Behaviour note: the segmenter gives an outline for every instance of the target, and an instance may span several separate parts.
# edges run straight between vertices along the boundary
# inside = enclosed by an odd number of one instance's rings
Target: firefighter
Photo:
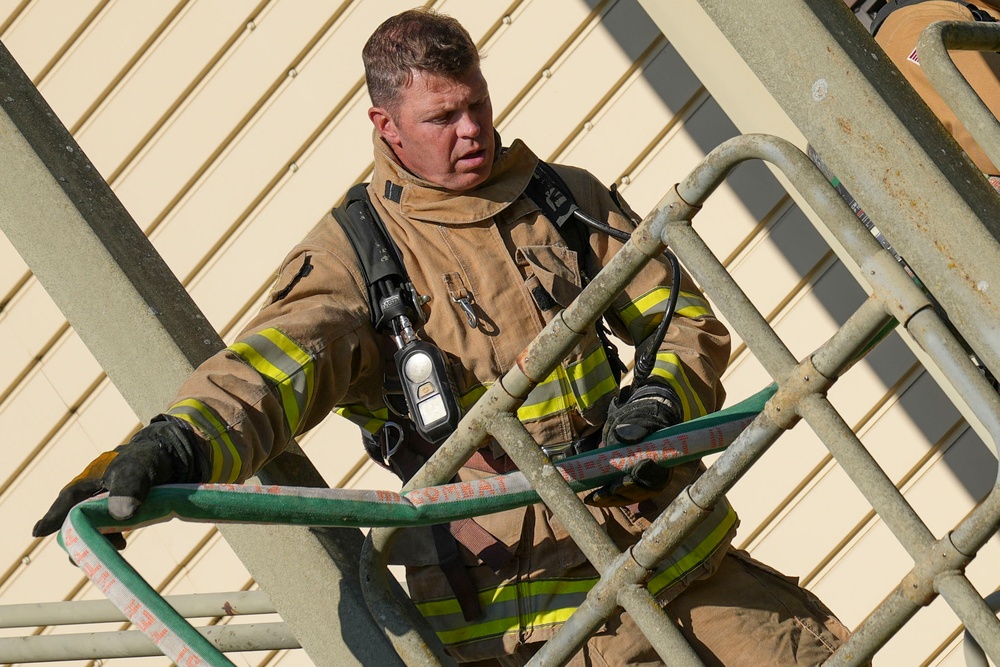
[[[414,9],[386,20],[372,35],[362,52],[371,99],[375,168],[367,194],[396,244],[427,317],[418,334],[442,352],[459,405],[469,407],[516,362],[517,355],[622,245],[603,233],[590,233],[580,253],[569,248],[561,233],[525,193],[539,160],[519,139],[504,148],[494,128],[491,101],[474,42],[454,18]],[[364,280],[343,229],[330,214],[287,256],[265,306],[232,345],[208,360],[181,386],[176,402],[126,444],[98,458],[63,490],[33,531],[38,536],[55,532],[74,503],[106,488],[112,515],[127,519],[154,485],[187,482],[242,482],[273,459],[293,437],[318,424],[332,409],[360,424],[372,442],[406,431],[393,457],[422,459],[434,448],[390,410],[399,376],[393,361],[394,341],[374,330]],[[406,566],[409,591],[420,610],[456,660],[484,665],[524,664],[582,601],[599,576],[549,509],[540,504],[477,518],[458,531],[408,530],[396,559]],[[681,290],[677,310],[648,381],[621,394],[609,354],[596,329],[587,333],[552,375],[535,388],[518,411],[519,419],[551,458],[597,446],[636,441],[655,430],[717,410],[725,399],[720,380],[730,353],[730,336],[686,273],[675,286],[668,261],[652,261],[604,315],[617,336],[638,347],[656,330],[672,289]],[[824,605],[795,582],[730,546],[739,520],[725,501],[651,577],[647,585],[708,665],[815,665],[825,660],[849,633]],[[669,502],[704,469],[690,462],[651,482],[636,471],[590,498],[592,513],[621,549],[629,548]],[[584,647],[571,664],[663,664],[628,615],[619,610]],[[627,207],[584,170],[554,166],[578,206],[597,219],[624,232],[634,228]],[[458,476],[464,481],[513,469],[497,443],[486,442]]]
[[[953,0],[890,0],[876,16],[872,26],[873,36],[892,61],[980,170],[988,176],[994,187],[1000,186],[1000,170],[994,165],[930,82],[921,67],[916,50],[918,39],[925,28],[937,21],[996,22],[1000,17],[1000,0],[976,0],[975,4]],[[974,51],[960,50],[949,52],[958,69],[996,117],[1000,111],[1000,54]]]

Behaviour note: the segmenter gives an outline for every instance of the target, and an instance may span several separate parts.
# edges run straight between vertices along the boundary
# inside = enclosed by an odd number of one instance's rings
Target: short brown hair
[[[365,44],[362,54],[369,94],[373,105],[393,111],[400,90],[412,81],[413,73],[418,71],[458,78],[480,64],[480,58],[477,47],[464,27],[454,18],[428,10],[413,9],[389,18],[378,27]]]

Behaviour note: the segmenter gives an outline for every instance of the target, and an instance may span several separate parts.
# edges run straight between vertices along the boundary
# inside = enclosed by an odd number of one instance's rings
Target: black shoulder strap
[[[591,228],[581,223],[574,213],[579,208],[570,190],[563,179],[551,165],[540,160],[525,192],[541,210],[542,214],[556,226],[569,248],[578,254],[580,270],[585,281],[591,278],[586,271],[586,259],[590,252],[589,236]],[[629,370],[621,359],[617,348],[608,338],[610,332],[601,318],[595,324],[596,334],[601,342],[617,383],[621,383],[621,378]]]
[[[563,232],[564,227],[573,217],[574,211],[578,208],[572,194],[562,178],[551,165],[540,159],[525,192],[539,207],[545,216]]]
[[[570,249],[576,251],[583,259],[589,251],[589,231],[573,216],[578,207],[570,190],[563,179],[549,163],[540,160],[524,193],[539,207],[544,216],[555,225]],[[581,271],[584,264],[581,260]]]
[[[415,301],[407,274],[398,249],[371,203],[366,183],[360,183],[350,189],[342,205],[333,210],[334,217],[344,230],[357,257],[365,281],[372,323],[378,332],[388,327],[391,319],[401,314],[421,317],[421,312]],[[588,251],[587,231],[573,217],[577,205],[564,181],[548,163],[540,160],[526,191],[546,217],[555,224],[571,249],[582,254]]]
[[[972,13],[976,22],[996,22],[996,19],[986,11],[974,5],[967,3],[963,3]]]
[[[371,205],[366,182],[354,186],[349,190],[344,203],[333,210],[334,217],[344,230],[358,259],[365,280],[372,324],[377,331],[387,330],[392,319],[402,314],[412,318],[420,318],[421,311],[417,305],[398,249],[387,232],[384,223]]]
[[[365,280],[372,323],[377,331],[387,331],[391,320],[399,315],[422,319],[422,312],[418,305],[398,249],[370,201],[366,182],[350,188],[343,204],[333,210],[333,215],[343,228],[356,254]],[[569,248],[580,255],[580,267],[584,280],[589,280],[585,270],[586,258],[590,251],[589,228],[579,222],[574,213],[578,207],[569,188],[553,167],[540,160],[524,193],[534,201],[544,216],[556,226]],[[617,356],[617,349],[608,341],[602,324],[598,322],[598,333],[617,373],[624,366]]]

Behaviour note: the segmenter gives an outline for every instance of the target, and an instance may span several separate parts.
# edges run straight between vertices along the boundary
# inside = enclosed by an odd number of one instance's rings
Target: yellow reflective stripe
[[[569,618],[576,610],[579,605],[572,606],[558,609],[546,610],[537,612],[528,616],[528,627],[537,628],[566,622]],[[594,585],[597,585],[595,580]]]
[[[459,404],[463,412],[467,412],[487,391],[489,384],[485,385],[479,384],[464,394],[458,397]]]
[[[262,376],[277,388],[280,394],[283,411],[290,431],[293,435],[297,433],[312,396],[314,380],[314,365],[312,357],[297,344],[277,329],[270,328],[251,335],[229,347],[231,351],[239,356]]]
[[[657,287],[638,298],[619,311],[619,315],[629,330],[634,342],[638,343],[651,335],[661,320],[669,301],[671,290],[665,287]],[[706,299],[699,294],[681,290],[679,295],[675,314],[692,319],[713,315]]]
[[[683,422],[705,415],[707,411],[700,397],[689,381],[677,355],[672,352],[660,352],[656,355],[656,359],[651,375],[664,379],[676,392],[681,401],[683,412]]]
[[[568,366],[568,368],[558,367],[542,382],[531,391],[517,413],[520,420],[525,421],[537,420],[579,406],[584,410],[606,395],[615,391],[618,387],[603,347],[599,345],[583,359]],[[479,385],[458,398],[463,411],[468,411],[482,396],[489,386]]]
[[[218,482],[233,483],[238,479],[242,466],[242,459],[224,424],[215,412],[198,399],[191,398],[182,400],[167,410],[167,414],[181,419],[191,424],[208,437],[212,453],[211,458],[212,472],[209,482],[214,483]]]
[[[595,350],[583,359],[569,366],[566,370],[575,392],[577,401],[584,411],[604,396],[615,391],[618,386],[611,369],[603,345],[599,345]]]
[[[337,414],[349,420],[370,433],[375,434],[388,420],[388,408],[377,409],[373,413],[363,406],[359,405],[348,405],[339,407],[335,411]]]
[[[533,628],[565,621],[585,599],[587,593],[597,582],[597,576],[577,579],[554,579],[504,585],[480,592],[478,596],[484,619],[472,625],[466,625],[457,600],[452,598],[421,603],[417,604],[418,609],[435,629],[438,636],[445,645],[454,645],[519,631],[520,627]]]
[[[507,584],[481,591],[478,596],[483,615],[481,622],[470,624],[465,623],[457,598],[448,598],[417,603],[417,607],[447,647],[564,622],[584,600],[599,578],[595,576],[576,579],[549,579]],[[712,513],[677,550],[671,557],[664,561],[647,584],[647,588],[655,596],[687,574],[718,550],[738,519],[735,512],[724,499]]]
[[[702,303],[687,305],[683,305],[683,296],[678,302],[675,314],[692,319],[712,315],[714,315],[707,303],[702,300]]]
[[[647,587],[654,596],[669,586],[715,552],[729,531],[736,523],[738,518],[736,512],[725,500],[714,510],[718,513],[721,507],[724,511],[724,516],[705,538],[685,556],[677,560],[668,568],[655,576],[647,583]],[[705,522],[711,523],[711,518]]]
[[[425,618],[461,613],[461,607],[456,597],[440,599],[417,603],[417,608]],[[478,595],[480,606],[487,606],[517,599],[516,584],[510,584],[480,591]]]
[[[478,592],[478,596],[481,607],[486,607],[490,605],[517,600],[519,585],[522,594],[551,596],[582,592],[587,593],[598,578],[595,577],[561,579],[557,578],[540,580],[518,584],[514,583],[505,584]],[[461,613],[461,607],[456,598],[442,598],[442,599],[420,602],[416,604],[422,615],[427,618],[437,616]]]
[[[555,369],[544,381],[540,383],[529,393],[524,402],[517,412],[518,417],[522,422],[534,420],[564,411],[576,405],[576,398],[569,384],[569,380],[564,369],[560,366]]]

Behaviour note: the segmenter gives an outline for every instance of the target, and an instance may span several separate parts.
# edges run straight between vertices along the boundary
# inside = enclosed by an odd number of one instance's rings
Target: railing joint
[[[938,595],[937,579],[948,578],[963,574],[972,557],[962,553],[953,544],[949,535],[934,542],[931,546],[903,579],[901,588],[904,595],[915,604],[927,607]]]
[[[877,297],[884,305],[886,312],[906,327],[911,319],[924,310],[933,308],[933,304],[922,290],[915,289],[911,278],[899,272],[899,264],[888,250],[881,250],[865,258],[860,267]]]

